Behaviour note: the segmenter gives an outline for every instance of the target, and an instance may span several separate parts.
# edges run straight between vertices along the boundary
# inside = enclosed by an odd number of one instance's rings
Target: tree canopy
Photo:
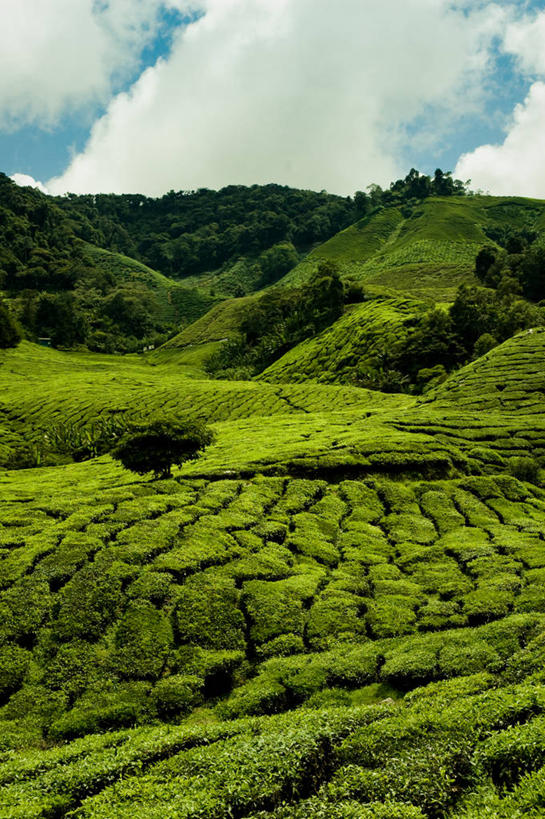
[[[177,421],[160,420],[145,424],[133,425],[110,454],[127,469],[141,475],[153,472],[155,478],[167,478],[171,476],[171,468],[173,464],[180,466],[187,461],[197,458],[203,449],[212,443],[214,437],[212,431],[203,424],[193,421],[183,424]]]
[[[21,332],[19,328],[11,315],[6,305],[0,301],[0,348],[15,347],[21,339]]]

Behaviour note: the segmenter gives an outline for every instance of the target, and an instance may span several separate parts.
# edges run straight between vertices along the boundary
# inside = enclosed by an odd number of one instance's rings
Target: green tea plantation
[[[320,819],[514,819],[545,816],[545,331],[539,329],[512,337],[420,397],[318,383],[320,367],[309,341],[302,369],[287,361],[260,381],[208,381],[197,347],[171,346],[146,356],[114,356],[52,350],[25,342],[0,354],[0,819]],[[75,462],[73,452],[132,421],[165,417],[208,421],[216,440],[201,456],[161,481],[127,472],[106,453]],[[413,305],[400,298],[395,307],[400,329]],[[373,315],[360,345],[371,344],[380,317]],[[312,383],[294,372],[318,375]]]

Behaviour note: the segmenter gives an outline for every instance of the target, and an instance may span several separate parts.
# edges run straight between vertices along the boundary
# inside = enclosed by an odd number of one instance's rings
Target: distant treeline
[[[133,257],[168,276],[176,279],[216,269],[241,256],[257,256],[278,243],[289,240],[299,251],[328,239],[358,218],[353,198],[300,190],[271,184],[263,186],[229,186],[217,192],[208,190],[170,192],[159,198],[151,198],[141,195],[120,195],[106,194],[83,196],[70,195],[56,199],[59,206],[71,216],[77,235],[89,242]]]
[[[407,176],[394,182],[385,190],[375,184],[369,186],[368,193],[357,191],[353,198],[290,188],[274,184],[247,187],[231,185],[219,191],[207,190],[170,192],[160,198],[151,198],[140,195],[121,195],[105,194],[84,196],[70,195],[55,200],[74,220],[77,234],[89,242],[128,255],[169,276],[179,278],[215,269],[240,256],[257,256],[277,243],[290,241],[299,252],[328,239],[375,208],[435,196],[465,195],[464,183],[438,169],[431,178],[412,168]]]
[[[364,216],[377,207],[396,206],[405,205],[434,196],[446,197],[467,195],[469,182],[464,183],[460,180],[454,179],[451,172],[444,172],[440,169],[436,169],[433,177],[421,173],[413,167],[405,178],[397,180],[391,183],[388,189],[382,189],[379,185],[373,184],[367,187],[367,193],[363,191],[357,191],[354,196],[354,202],[358,216]]]

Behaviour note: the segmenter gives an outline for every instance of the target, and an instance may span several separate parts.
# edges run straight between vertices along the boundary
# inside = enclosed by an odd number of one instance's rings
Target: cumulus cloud
[[[155,35],[160,19],[159,14],[162,8],[186,8],[188,4],[173,0],[38,0],[3,0],[0,4],[0,25],[2,32],[2,47],[0,51],[0,128],[10,131],[27,124],[36,124],[43,127],[53,126],[64,112],[83,109],[85,105],[107,101],[112,91],[112,82],[130,76],[138,65],[138,58],[143,48]]]
[[[545,74],[545,11],[533,16],[526,16],[522,19],[511,23],[506,30],[503,47],[506,53],[513,55],[517,58],[520,68],[528,74]]]
[[[406,145],[406,125],[423,116],[430,141],[436,144],[448,122],[478,105],[481,81],[489,68],[489,44],[504,22],[504,13],[498,5],[475,0],[339,0],[333,5],[327,0],[203,0],[203,16],[177,34],[169,58],[146,70],[129,91],[118,95],[111,102],[105,115],[95,123],[88,143],[62,176],[47,183],[53,192],[141,191],[155,196],[171,188],[184,189],[271,181],[347,193],[372,181],[384,183],[405,169],[399,159]]]
[[[469,153],[462,155],[457,165],[455,173],[465,179],[471,178],[473,188],[480,189],[499,195],[513,194],[545,198],[545,156],[543,152],[543,134],[545,130],[545,84],[540,77],[545,77],[545,11],[531,16],[526,16],[507,25],[503,42],[503,51],[516,59],[520,70],[533,80],[525,100],[516,106],[506,128],[506,137],[502,144],[481,146]]]
[[[526,100],[515,108],[512,124],[505,140],[502,145],[484,145],[461,157],[455,171],[456,175],[464,179],[472,179],[472,188],[484,190],[496,195],[518,195],[545,198],[545,155],[543,149],[543,135],[545,131],[545,82],[536,82],[532,86]]]
[[[11,178],[17,185],[22,186],[28,186],[39,189],[43,193],[50,193],[46,187],[41,181],[35,180],[32,176],[20,173],[16,173],[11,176]]]

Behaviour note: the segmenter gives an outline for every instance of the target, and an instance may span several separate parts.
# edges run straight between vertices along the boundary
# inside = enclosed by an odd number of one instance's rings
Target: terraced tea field
[[[321,333],[297,345],[266,369],[260,376],[260,380],[274,383],[315,381],[323,383],[346,383],[373,369],[374,361],[387,353],[389,346],[405,337],[417,316],[429,307],[424,302],[402,297],[380,297],[353,307],[331,326]]]
[[[129,819],[224,819],[425,819],[516,819],[543,816],[545,794],[545,489],[511,475],[521,458],[545,465],[545,332],[518,335],[461,371],[423,399],[313,383],[210,382],[184,352],[141,359],[61,353],[25,344],[0,356],[2,451],[9,455],[25,440],[39,448],[45,437],[89,429],[101,419],[197,415],[212,422],[217,440],[201,457],[164,480],[134,477],[106,455],[88,461],[0,472],[0,819]]]
[[[463,283],[474,284],[475,255],[484,244],[493,244],[486,234],[489,229],[526,227],[540,233],[545,229],[545,210],[542,200],[480,196],[429,199],[407,208],[393,207],[381,208],[318,247],[282,280],[287,284],[295,284],[307,280],[317,268],[320,261],[334,261],[339,267],[342,276],[355,278],[370,287],[384,287],[425,300],[437,302],[451,302],[459,285]]]
[[[516,756],[525,736],[539,735],[545,699],[540,681],[545,610],[545,492],[510,478],[469,478],[451,481],[401,483],[378,479],[334,482],[290,479],[136,481],[105,458],[83,464],[3,475],[0,561],[2,741],[0,816],[38,817],[51,815],[128,816],[138,803],[141,816],[224,816],[236,808],[242,816],[317,792],[308,803],[273,815],[319,816],[325,809],[338,816],[435,816],[474,782],[467,774],[476,755],[513,781],[540,762]],[[415,773],[409,756],[421,746],[423,756]],[[497,762],[499,752],[513,759],[514,772]]]

